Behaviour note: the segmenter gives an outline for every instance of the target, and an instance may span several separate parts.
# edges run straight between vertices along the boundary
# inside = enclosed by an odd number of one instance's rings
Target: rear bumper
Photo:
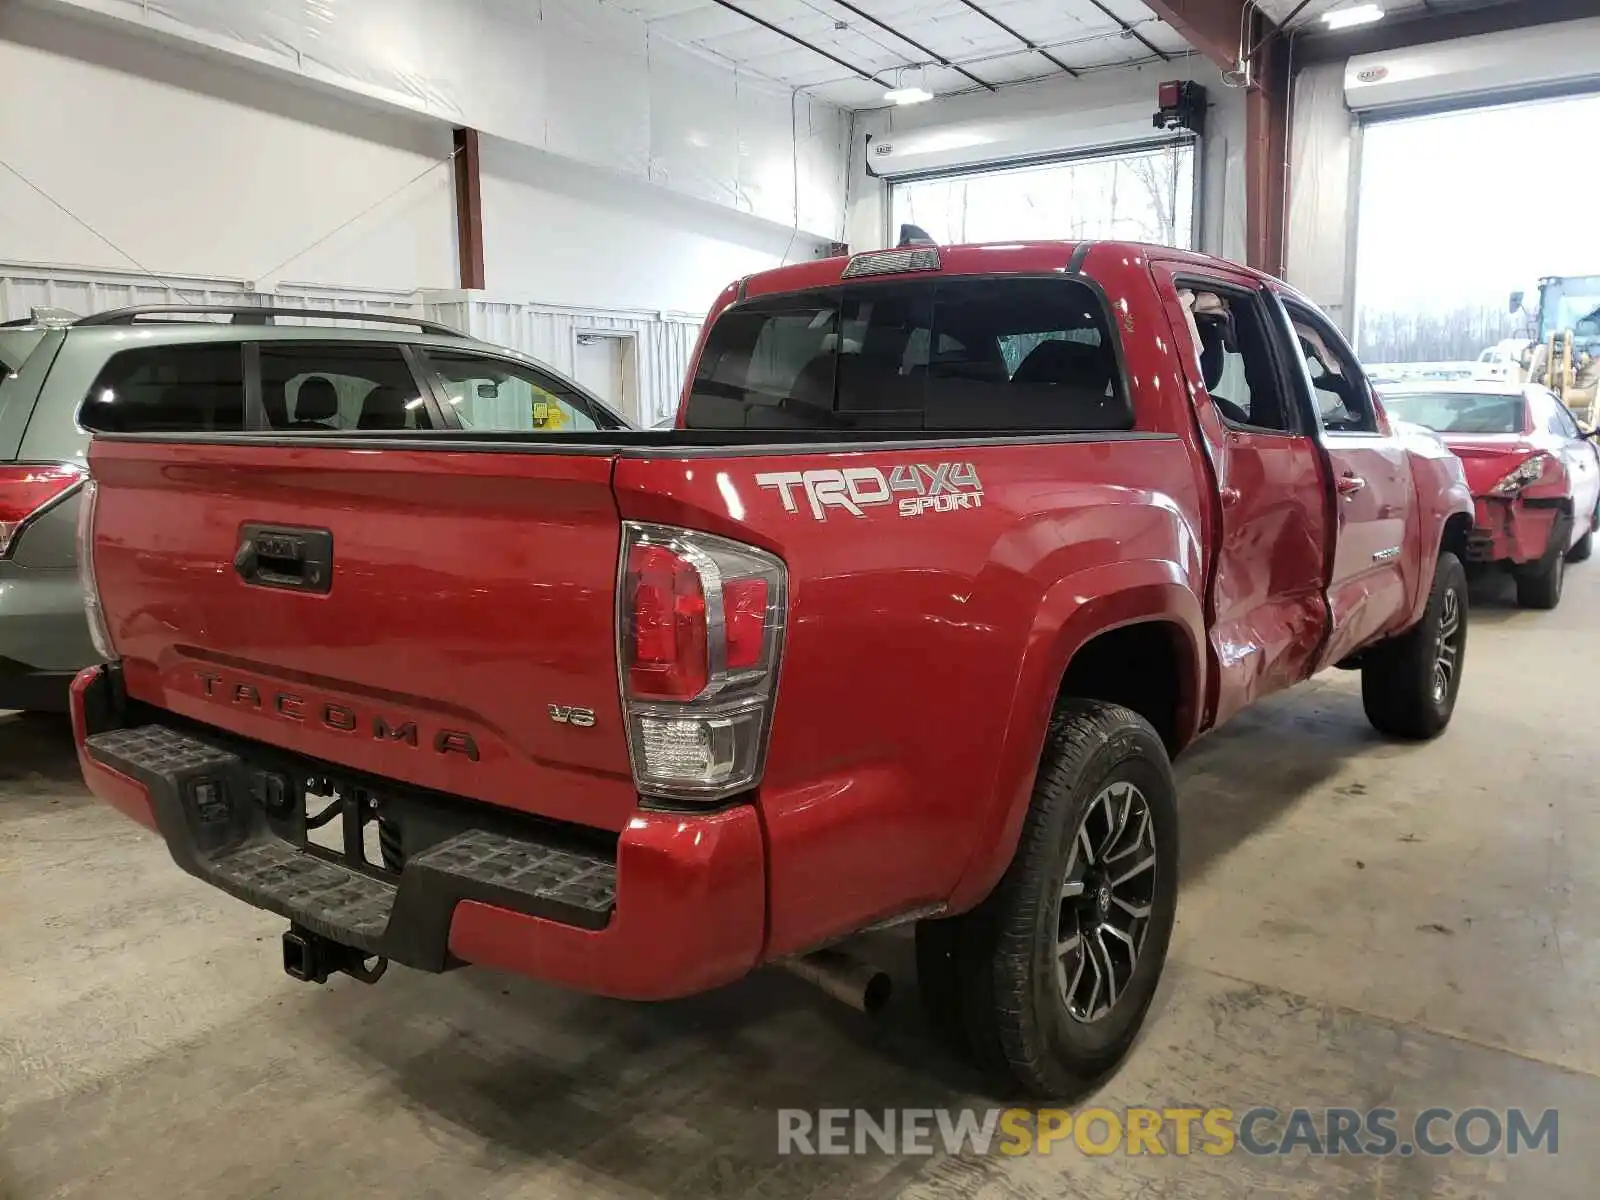
[[[312,854],[278,835],[260,801],[258,760],[247,743],[160,722],[119,729],[107,670],[91,667],[72,684],[74,726],[83,775],[97,797],[160,834],[180,867],[225,891],[332,940],[425,971],[471,962],[606,996],[658,1000],[695,993],[736,979],[758,964],[765,932],[764,844],[754,809],[742,806],[702,816],[639,812],[617,840],[614,855],[530,827],[509,833],[501,820],[466,828],[409,859],[397,878],[380,878]]]
[[[1565,552],[1564,539],[1570,538],[1573,521],[1563,501],[1543,501],[1479,496],[1475,498],[1475,526],[1468,538],[1468,562],[1526,565],[1544,561],[1550,553]]]
[[[13,709],[27,711],[65,713],[68,709],[74,672],[39,670],[11,659],[0,657],[0,710]]]
[[[65,712],[68,706],[69,688],[75,672],[100,660],[91,641],[75,570],[26,568],[8,559],[0,562],[0,709]]]

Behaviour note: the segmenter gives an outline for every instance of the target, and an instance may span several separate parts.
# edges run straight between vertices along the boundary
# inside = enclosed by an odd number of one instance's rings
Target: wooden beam
[[[455,156],[453,162],[454,170],[460,287],[464,289],[483,289],[486,285],[482,211],[481,174],[478,130],[458,127],[454,131]]]

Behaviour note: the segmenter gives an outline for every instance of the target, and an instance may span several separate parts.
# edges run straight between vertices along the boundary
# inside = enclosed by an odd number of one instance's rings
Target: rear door
[[[1334,326],[1313,309],[1285,296],[1283,303],[1291,328],[1303,386],[1308,390],[1334,476],[1335,548],[1327,592],[1334,625],[1320,665],[1336,662],[1375,638],[1397,630],[1410,611],[1421,568],[1414,485],[1405,450],[1381,417],[1374,394],[1353,352]]]
[[[1600,498],[1600,455],[1592,441],[1585,439],[1571,411],[1552,393],[1541,387],[1529,388],[1534,428],[1547,432],[1551,445],[1563,464],[1572,490],[1574,521],[1573,539],[1581,537],[1592,526]]]
[[[1306,677],[1326,626],[1327,607],[1323,584],[1329,538],[1326,469],[1310,421],[1293,388],[1265,295],[1252,278],[1208,266],[1203,272],[1159,263],[1152,267],[1165,300],[1169,323],[1186,352],[1179,354],[1195,400],[1196,415],[1217,476],[1220,529],[1210,591],[1215,723],[1220,723],[1260,697]]]

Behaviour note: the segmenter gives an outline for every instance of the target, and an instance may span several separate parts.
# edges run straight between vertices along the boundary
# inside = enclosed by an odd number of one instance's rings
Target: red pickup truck
[[[73,710],[84,775],[99,797],[160,833],[183,869],[292,923],[283,947],[290,974],[320,981],[339,969],[369,980],[388,959],[428,971],[475,963],[612,996],[646,999],[693,994],[885,924],[915,921],[921,992],[937,1027],[1032,1091],[1059,1095],[1112,1068],[1135,1038],[1162,968],[1176,906],[1178,848],[1171,756],[1255,700],[1335,665],[1361,669],[1367,715],[1385,734],[1426,739],[1448,724],[1461,678],[1468,613],[1461,557],[1474,514],[1458,460],[1425,433],[1395,430],[1340,334],[1282,283],[1213,258],[1134,244],[1047,244],[900,249],[773,270],[729,286],[708,318],[675,430],[548,433],[514,421],[475,430],[100,435],[94,440],[80,546],[91,621],[111,662],[76,679]],[[409,351],[419,393],[439,395],[433,339]]]

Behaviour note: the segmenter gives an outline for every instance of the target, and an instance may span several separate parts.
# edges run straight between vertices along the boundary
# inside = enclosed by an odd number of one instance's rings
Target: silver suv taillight
[[[763,771],[787,609],[787,571],[782,561],[770,553],[714,535],[667,526],[624,522],[618,604],[620,682],[635,784],[643,795],[710,803],[755,786]]]
[[[105,659],[113,660],[117,658],[105,621],[96,579],[93,550],[93,535],[97,497],[97,484],[91,479],[84,483],[80,497],[77,525],[77,565],[84,606],[92,642],[97,652]]]

